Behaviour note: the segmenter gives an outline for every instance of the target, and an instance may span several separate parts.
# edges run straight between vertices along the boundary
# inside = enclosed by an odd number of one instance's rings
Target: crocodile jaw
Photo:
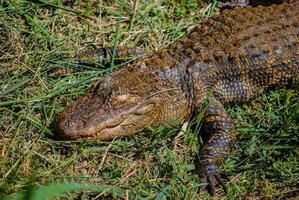
[[[149,101],[143,101],[134,103],[130,103],[130,106],[121,108],[117,111],[107,111],[107,109],[100,108],[96,111],[92,108],[96,107],[92,103],[93,95],[88,93],[70,105],[66,107],[65,111],[59,114],[58,119],[54,127],[58,135],[63,138],[73,140],[73,139],[93,137],[102,140],[111,140],[116,137],[127,136],[137,133],[144,129],[153,125],[157,118],[159,112],[156,111],[157,106]]]

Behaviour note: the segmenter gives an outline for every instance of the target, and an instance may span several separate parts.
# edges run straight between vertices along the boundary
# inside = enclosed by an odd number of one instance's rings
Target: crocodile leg
[[[236,139],[234,122],[231,119],[221,103],[212,96],[207,107],[206,114],[204,121],[204,126],[205,130],[210,136],[206,144],[204,145],[199,158],[199,166],[198,173],[201,178],[205,180],[208,184],[208,190],[214,197],[216,189],[215,188],[218,181],[225,190],[225,187],[221,173],[219,167],[225,160],[228,157]]]

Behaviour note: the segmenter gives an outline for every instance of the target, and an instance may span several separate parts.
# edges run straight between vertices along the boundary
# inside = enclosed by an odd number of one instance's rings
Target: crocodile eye
[[[134,114],[137,115],[144,115],[150,112],[151,112],[151,108],[147,107],[142,107],[144,108],[141,108],[135,111]]]
[[[134,101],[136,98],[135,96],[128,94],[121,94],[123,95],[118,95],[112,98],[112,103],[113,105],[117,105],[124,104],[125,103]]]
[[[152,104],[145,106],[138,109],[133,113],[136,115],[144,115],[151,112],[152,110],[153,112],[154,105]]]

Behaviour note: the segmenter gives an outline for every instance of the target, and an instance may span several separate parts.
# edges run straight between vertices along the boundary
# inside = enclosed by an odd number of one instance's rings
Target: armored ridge
[[[158,126],[168,121],[180,123],[193,115],[204,103],[208,103],[204,120],[204,128],[210,137],[202,149],[199,166],[199,175],[208,182],[211,193],[215,195],[215,186],[217,181],[224,185],[218,166],[227,158],[236,139],[234,123],[223,107],[227,103],[246,102],[272,88],[286,86],[294,82],[299,73],[299,3],[289,4],[273,5],[269,7],[250,7],[227,10],[211,19],[202,22],[187,38],[126,67],[100,78],[90,91],[81,97],[74,103],[66,107],[65,111],[59,115],[56,127],[58,134],[67,139],[74,139],[82,137],[95,137],[105,140],[137,133],[150,126]]]

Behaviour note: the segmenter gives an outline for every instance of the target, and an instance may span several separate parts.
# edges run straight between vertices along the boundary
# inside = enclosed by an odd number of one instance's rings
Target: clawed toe
[[[216,188],[220,187],[219,186],[223,189],[226,194],[227,192],[226,184],[228,179],[226,175],[221,173],[218,166],[214,164],[207,164],[201,166],[199,171],[198,172],[199,177],[205,182],[207,183],[207,184],[206,188],[211,195],[214,196],[216,195]]]

